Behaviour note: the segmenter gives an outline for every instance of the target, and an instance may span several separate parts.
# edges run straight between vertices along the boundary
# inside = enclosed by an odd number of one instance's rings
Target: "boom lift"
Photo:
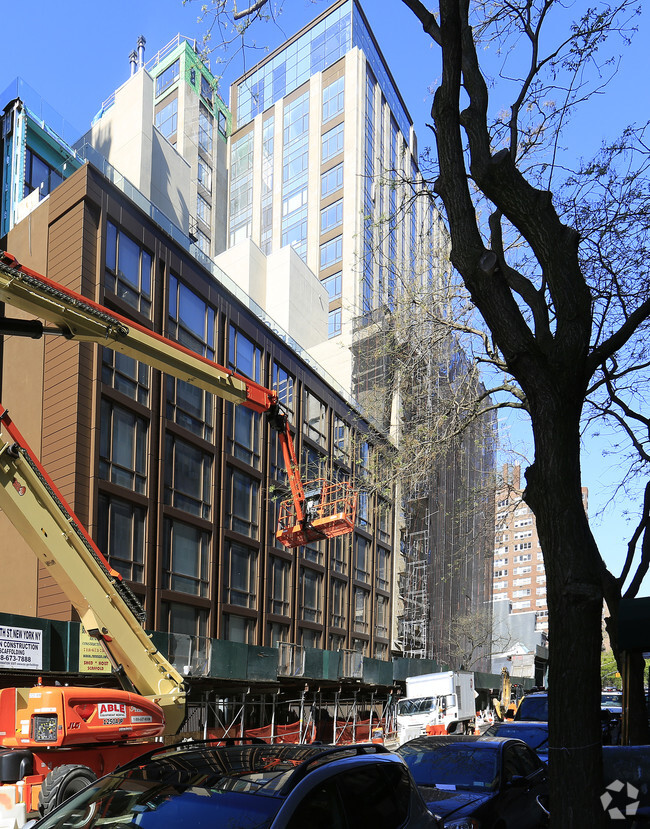
[[[102,555],[27,444],[7,412],[0,403],[0,506],[74,605],[86,630],[102,644],[125,690],[38,686],[0,689],[0,743],[7,751],[0,751],[0,810],[22,801],[28,810],[48,811],[87,782],[148,749],[149,744],[133,741],[178,732],[185,716],[186,691],[182,677],[153,644],[141,626],[145,616],[136,597]],[[292,496],[281,505],[277,539],[288,548],[353,530],[357,499],[349,484],[319,480],[302,485],[289,423],[275,392],[222,367],[19,264],[13,256],[0,253],[0,299],[55,325],[48,329],[38,320],[0,320],[0,332],[36,338],[48,332],[79,341],[95,342],[121,352],[237,404],[267,415],[270,425],[278,432]]]
[[[2,320],[1,333],[39,338],[46,333],[61,335],[72,340],[97,343],[125,354],[234,403],[243,405],[259,413],[265,413],[272,428],[278,432],[292,498],[281,503],[277,537],[284,546],[292,548],[320,539],[348,533],[353,530],[356,508],[356,496],[348,483],[333,483],[320,479],[303,486],[287,416],[283,411],[276,392],[215,363],[164,337],[108,309],[21,265],[9,253],[0,253],[0,299],[39,318],[35,320]],[[40,317],[54,324],[55,328],[47,328],[40,322]]]

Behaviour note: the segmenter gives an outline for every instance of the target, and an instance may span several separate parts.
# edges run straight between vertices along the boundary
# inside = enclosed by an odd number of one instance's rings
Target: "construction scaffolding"
[[[403,554],[405,559],[405,568],[400,581],[400,589],[403,606],[403,613],[399,625],[400,641],[403,657],[429,659],[430,641],[430,592],[429,588],[430,568],[430,558],[428,552],[428,529],[408,534]]]
[[[205,692],[203,700],[189,703],[187,721],[176,739],[216,739],[259,738],[270,743],[306,743],[343,744],[358,742],[383,742],[395,738],[395,695],[391,692],[382,694],[372,691],[319,689],[312,691],[306,688],[294,696],[276,689],[265,692],[253,692],[247,688],[223,696],[218,693]]]

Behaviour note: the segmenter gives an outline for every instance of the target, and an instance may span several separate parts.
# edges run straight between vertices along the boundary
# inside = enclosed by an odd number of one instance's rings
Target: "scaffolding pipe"
[[[299,727],[299,742],[302,743],[303,741],[304,712],[305,690],[303,689],[301,692],[300,704]]]
[[[275,730],[276,710],[277,696],[280,691],[276,691],[273,695],[272,707],[271,718],[271,732],[270,739],[272,745],[275,740]]]

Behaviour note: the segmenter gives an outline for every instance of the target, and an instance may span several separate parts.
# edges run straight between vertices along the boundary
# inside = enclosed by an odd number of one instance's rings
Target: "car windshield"
[[[470,743],[458,743],[435,746],[429,749],[403,747],[398,751],[407,764],[417,785],[422,786],[433,786],[448,790],[489,791],[496,789],[498,779],[498,761],[497,750],[491,746],[480,748]]]
[[[548,697],[545,695],[539,697],[531,696],[523,698],[516,713],[515,719],[520,720],[529,720],[548,721]]]
[[[542,726],[524,725],[519,725],[505,723],[492,725],[485,733],[484,736],[492,736],[514,738],[522,740],[532,749],[536,750],[547,748],[548,744],[548,729]]]
[[[216,750],[205,749],[188,752],[165,752],[141,765],[135,765],[103,778],[71,799],[38,824],[39,829],[76,829],[107,826],[138,826],[147,829],[172,829],[187,821],[193,829],[222,826],[232,829],[267,829],[283,800],[275,795],[303,758],[296,751],[296,747],[283,747],[289,752],[285,758],[281,749],[254,747]]]
[[[397,716],[406,716],[423,713],[428,713],[435,707],[436,701],[436,697],[423,697],[425,698],[404,699],[399,701],[397,707]]]

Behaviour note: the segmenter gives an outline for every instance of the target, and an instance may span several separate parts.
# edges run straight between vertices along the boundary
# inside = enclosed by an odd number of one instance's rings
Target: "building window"
[[[156,79],[156,98],[165,91],[178,79],[180,70],[180,59],[178,59],[160,73]]]
[[[328,639],[328,649],[334,652],[345,649],[345,636],[338,634],[331,634],[330,632]]]
[[[209,80],[201,73],[201,82],[200,93],[202,97],[207,101],[211,106],[213,102],[213,89],[211,84]]]
[[[228,641],[238,642],[251,645],[255,643],[255,636],[256,624],[254,619],[241,617],[227,612],[224,616],[224,638]]]
[[[139,493],[145,493],[147,476],[147,459],[148,425],[146,421],[132,412],[103,398],[101,404],[99,477]]]
[[[381,590],[388,591],[390,587],[390,550],[378,546],[377,551],[377,560],[375,573],[376,581],[376,587]]]
[[[340,334],[342,329],[342,314],[341,309],[334,309],[328,313],[328,338],[331,338]]]
[[[174,98],[170,101],[162,105],[157,109],[155,117],[155,125],[159,130],[172,144],[176,142],[171,140],[177,134],[178,118],[178,99],[174,93]]]
[[[263,125],[262,144],[261,196],[261,215],[260,246],[265,254],[271,254],[273,229],[273,183],[274,137],[274,120],[272,116],[265,120]]]
[[[226,115],[223,111],[219,110],[217,115],[218,123],[218,131],[223,137],[227,137],[227,119]]]
[[[308,137],[309,115],[309,95],[306,93],[290,103],[284,109],[283,135],[284,139],[283,150],[281,246],[290,244],[302,258],[306,260],[307,220],[307,192],[309,145]]]
[[[359,587],[353,587],[353,603],[354,613],[353,628],[355,632],[365,633],[369,632],[369,611],[368,613],[370,593],[366,590]]]
[[[325,542],[322,538],[321,540],[313,540],[301,548],[302,554],[302,558],[304,559],[320,565],[323,563]]]
[[[322,574],[306,568],[301,568],[299,581],[300,603],[300,620],[320,623],[322,614],[321,596],[322,580]]]
[[[147,365],[119,352],[103,347],[102,352],[102,382],[107,385],[145,406],[149,405],[150,370]]]
[[[347,583],[338,579],[332,578],[331,583],[330,610],[330,626],[341,629],[346,627],[347,621],[346,611],[347,605]]]
[[[23,197],[25,197],[35,190],[38,190],[41,199],[45,197],[63,181],[63,177],[61,173],[42,159],[29,148],[27,148],[25,158],[25,173]]]
[[[342,76],[323,89],[322,123],[324,123],[342,112],[344,108],[344,76]]]
[[[213,308],[194,292],[178,280],[175,276],[171,275],[169,282],[169,299],[168,328],[170,338],[176,339],[179,343],[206,358],[214,360],[215,326],[215,313]]]
[[[215,354],[215,331],[216,323],[214,309],[196,294],[180,282],[175,276],[170,275],[169,287],[168,336],[201,356],[214,360]],[[207,440],[212,440],[214,403],[213,396],[192,384],[167,376],[167,393],[166,414],[169,419]]]
[[[339,200],[328,206],[321,209],[321,233],[325,233],[341,225],[343,221],[343,200],[339,198]]]
[[[167,389],[166,414],[167,418],[201,438],[208,441],[212,441],[213,435],[214,409],[214,396],[195,386],[186,382],[167,376]]]
[[[213,117],[201,102],[199,106],[199,134],[198,138],[199,148],[210,156],[212,155],[213,141]]]
[[[197,181],[207,192],[212,193],[212,168],[206,161],[199,157],[197,172]]]
[[[320,246],[320,269],[323,270],[341,261],[342,259],[342,251],[343,237],[340,235],[326,242]]]
[[[269,564],[270,572],[270,593],[268,601],[268,612],[277,615],[290,616],[291,581],[291,573],[292,567],[291,562],[271,555]]]
[[[272,387],[278,395],[278,399],[288,411],[289,413],[293,413],[294,409],[294,378],[286,370],[276,363],[273,363],[272,372]]]
[[[144,583],[144,556],[146,529],[146,510],[127,501],[100,493],[98,508],[98,532],[97,536],[98,546],[106,555],[112,567],[128,580],[140,583]]]
[[[252,609],[257,608],[257,551],[234,541],[228,541],[224,565],[224,603]]]
[[[208,610],[176,602],[162,602],[161,609],[161,629],[177,634],[203,638],[207,637],[208,621]]]
[[[321,632],[313,629],[301,628],[299,636],[300,638],[300,643],[303,647],[316,648],[320,648],[321,638]]]
[[[330,542],[330,567],[333,572],[343,575],[347,575],[350,545],[350,536],[346,535],[333,538]]]
[[[278,647],[280,643],[284,643],[289,641],[289,627],[275,622],[268,623],[269,645],[271,647]]]
[[[197,218],[205,224],[209,226],[211,223],[211,204],[203,197],[199,194],[197,194]]]
[[[233,142],[231,148],[230,191],[230,246],[234,245],[251,235],[252,223],[253,175],[253,133],[251,132]]]
[[[163,553],[165,588],[201,597],[207,597],[209,586],[210,533],[195,526],[176,520],[164,518]]]
[[[104,284],[105,290],[118,296],[137,311],[148,317],[151,313],[151,290],[152,256],[129,237],[117,229],[111,222],[107,222],[106,266]]]
[[[344,129],[344,124],[341,123],[322,135],[321,164],[326,162],[343,151]]]
[[[381,541],[389,542],[391,537],[391,524],[392,512],[390,504],[385,502],[382,502],[378,505],[377,514],[378,536]]]
[[[259,482],[239,470],[229,468],[228,472],[229,490],[229,502],[227,506],[227,512],[230,529],[251,538],[258,538],[259,529],[258,500]]]
[[[333,438],[334,459],[347,465],[350,459],[350,429],[347,423],[336,415],[334,419]]]
[[[371,542],[360,536],[355,536],[354,578],[360,581],[369,582],[371,561]]]
[[[260,415],[245,407],[228,402],[226,408],[227,424],[226,428],[227,450],[235,457],[256,468],[260,467]]]
[[[340,271],[323,279],[322,282],[328,292],[330,302],[340,299],[342,295],[342,273]]]
[[[375,634],[379,637],[384,638],[388,638],[389,628],[388,630],[389,616],[389,598],[378,594],[376,598],[375,623]]]
[[[369,519],[370,509],[369,494],[367,491],[362,490],[358,492],[357,522],[360,527],[367,529],[370,523]]]
[[[309,392],[305,390],[305,434],[313,441],[323,447],[327,446],[328,431],[327,422],[327,408],[325,404]]]
[[[164,503],[204,519],[209,519],[211,514],[212,474],[212,457],[194,446],[169,433],[166,435],[165,468],[164,472],[165,480]]]
[[[337,165],[321,174],[321,198],[324,198],[342,188],[343,184],[343,161]]]
[[[388,645],[384,643],[374,643],[374,658],[385,661],[388,659]]]
[[[254,381],[261,382],[261,361],[262,351],[246,335],[230,324],[228,342],[228,367]]]
[[[211,242],[209,237],[200,229],[196,228],[195,232],[196,238],[196,245],[201,252],[207,256],[211,255],[210,254],[210,250]]]

